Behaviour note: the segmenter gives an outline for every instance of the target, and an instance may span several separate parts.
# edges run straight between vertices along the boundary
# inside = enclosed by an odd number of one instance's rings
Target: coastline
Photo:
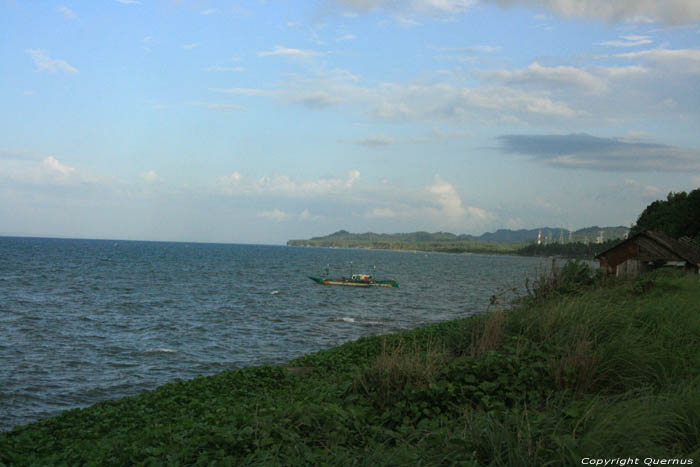
[[[100,403],[0,433],[0,462],[12,465],[69,463],[123,464],[157,462],[188,464],[216,462],[224,464],[286,462],[337,464],[352,462],[395,464],[462,462],[472,465],[533,465],[549,462],[567,464],[616,452],[625,457],[698,458],[698,429],[690,421],[700,416],[700,361],[700,318],[693,306],[700,298],[696,277],[659,276],[648,279],[654,286],[640,288],[635,281],[596,287],[579,287],[576,292],[527,301],[507,308],[496,301],[488,314],[447,321],[395,334],[365,338],[295,359],[282,366],[250,367],[185,381],[175,381],[135,396]]]
[[[443,250],[424,248],[426,249],[392,248],[387,248],[360,246],[351,247],[306,245],[289,245],[288,243],[287,248],[313,248],[337,250],[365,250],[378,251],[401,252],[409,254],[425,253],[442,254],[487,255],[491,255],[511,257],[527,257],[556,259],[593,261],[593,255],[574,255],[552,254],[532,254],[518,253],[518,250],[499,251],[483,250]]]

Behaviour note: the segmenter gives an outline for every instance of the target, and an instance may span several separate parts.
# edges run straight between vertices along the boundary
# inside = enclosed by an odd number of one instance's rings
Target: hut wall
[[[604,267],[609,270],[614,270],[615,267],[631,258],[637,258],[639,254],[639,249],[638,245],[632,242],[626,244],[622,244],[618,247],[606,253],[604,257],[601,257],[601,267]]]
[[[630,276],[635,277],[645,270],[644,265],[642,262],[636,259],[630,259],[617,265],[615,273],[617,277],[626,276]]]

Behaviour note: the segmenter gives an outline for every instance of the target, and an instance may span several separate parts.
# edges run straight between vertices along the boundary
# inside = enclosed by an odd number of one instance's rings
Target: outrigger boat
[[[371,275],[363,274],[352,274],[350,278],[345,277],[335,278],[320,278],[309,276],[308,277],[319,284],[328,285],[353,286],[356,287],[370,287],[374,286],[383,287],[399,287],[399,284],[393,280],[375,280]]]

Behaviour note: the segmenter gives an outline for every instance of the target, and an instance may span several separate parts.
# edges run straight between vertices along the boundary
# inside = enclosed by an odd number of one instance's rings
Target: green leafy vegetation
[[[357,234],[342,230],[327,236],[312,238],[308,240],[288,240],[287,246],[306,246],[340,248],[357,248],[428,251],[458,253],[494,253],[545,256],[557,255],[582,258],[592,258],[599,250],[600,246],[593,243],[600,238],[607,239],[602,245],[608,245],[615,240],[624,237],[630,229],[623,227],[607,227],[601,228],[596,226],[571,232],[565,229],[547,228],[515,231],[503,229],[476,237],[471,235],[457,235],[446,232],[427,233],[423,232],[388,234],[365,233]],[[543,235],[543,245],[534,244],[539,234]]]
[[[340,248],[355,248],[428,251],[456,253],[470,252],[477,253],[509,253],[514,251],[517,245],[506,244],[479,240],[442,232],[435,233],[421,232],[398,234],[377,234],[373,233],[355,234],[342,230],[324,237],[316,237],[309,240],[291,240],[286,243],[290,246],[306,246]]]
[[[675,238],[683,236],[688,236],[700,242],[700,187],[690,192],[669,193],[666,200],[657,200],[650,204],[640,215],[632,230],[632,234],[647,230],[653,230],[663,232]]]
[[[300,465],[578,465],[583,457],[700,458],[700,283],[697,275],[684,276],[664,269],[635,280],[602,280],[587,264],[573,262],[529,283],[529,293],[507,309],[492,299],[491,312],[385,336],[370,337],[292,360],[285,366],[250,367],[186,381],[176,381],[149,392],[80,409],[0,434],[0,465]]]
[[[524,256],[560,256],[569,258],[586,259],[592,259],[598,254],[619,243],[620,239],[616,238],[599,243],[590,243],[576,242],[559,244],[561,243],[539,244],[531,244],[516,250],[516,254]]]

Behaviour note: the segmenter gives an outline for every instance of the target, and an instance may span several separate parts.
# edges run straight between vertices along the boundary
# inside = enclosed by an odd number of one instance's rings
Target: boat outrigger
[[[345,277],[335,278],[320,278],[309,276],[308,277],[319,284],[328,285],[353,286],[356,287],[370,287],[374,286],[383,287],[399,287],[399,284],[393,280],[375,280],[371,275],[365,274],[352,274],[350,278]]]

